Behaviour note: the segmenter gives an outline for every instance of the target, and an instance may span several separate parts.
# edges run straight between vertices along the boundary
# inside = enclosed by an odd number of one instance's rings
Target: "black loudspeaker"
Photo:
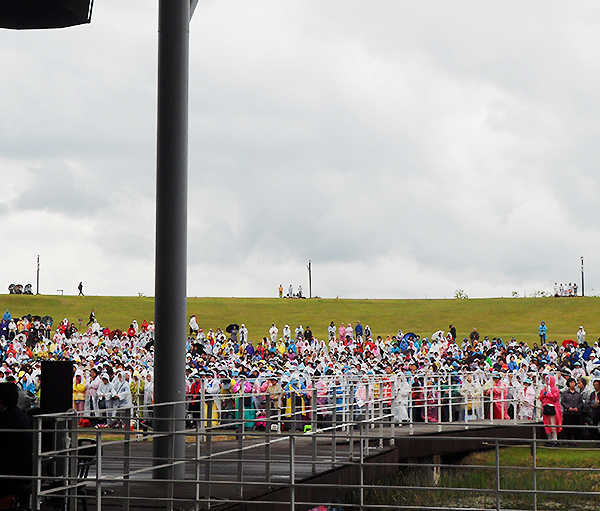
[[[0,0],[0,27],[12,29],[35,29],[62,28],[91,22],[92,0]]]
[[[41,368],[40,391],[40,413],[45,414],[61,413],[65,412],[73,407],[73,363],[70,361],[42,361]]]

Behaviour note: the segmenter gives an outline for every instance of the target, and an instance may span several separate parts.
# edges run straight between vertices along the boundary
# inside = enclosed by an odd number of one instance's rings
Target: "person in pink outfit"
[[[499,373],[493,373],[493,380],[494,384],[491,390],[493,408],[492,406],[493,414],[493,419],[504,419],[509,420],[510,418],[508,411],[508,389],[500,377]]]
[[[557,439],[557,435],[562,429],[562,411],[560,401],[560,392],[555,383],[555,376],[550,374],[546,376],[546,384],[540,392],[540,399],[542,407],[543,421],[546,426],[545,431],[548,438],[551,442],[556,443]]]

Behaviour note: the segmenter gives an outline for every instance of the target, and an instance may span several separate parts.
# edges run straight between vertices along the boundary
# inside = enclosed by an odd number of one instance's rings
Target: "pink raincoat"
[[[554,405],[556,412],[556,419],[555,424],[557,424],[556,431],[559,432],[562,430],[561,426],[563,421],[562,418],[562,409],[560,401],[560,392],[555,383],[555,377],[552,375],[547,375],[547,385],[540,391],[540,399],[542,407],[548,404]],[[552,416],[543,415],[544,424],[548,425],[551,424]],[[546,434],[550,434],[554,428],[550,427],[545,427]]]

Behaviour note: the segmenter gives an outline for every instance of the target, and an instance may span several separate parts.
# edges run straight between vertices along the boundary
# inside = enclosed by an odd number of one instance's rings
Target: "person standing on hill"
[[[480,335],[475,327],[474,327],[469,337],[472,345],[475,341],[478,341],[480,337]]]
[[[78,296],[84,296],[83,291],[83,285],[81,280],[78,286],[79,294]]]
[[[584,326],[580,326],[578,330],[576,335],[578,344],[581,345],[585,342],[585,337],[586,333],[583,327]]]
[[[271,342],[274,345],[277,339],[278,329],[274,323],[273,323],[269,331]]]
[[[197,335],[199,331],[199,324],[198,326],[196,315],[191,315],[189,323],[190,331],[189,335],[191,336],[195,333],[197,337]]]
[[[361,321],[358,321],[355,327],[355,329],[356,339],[362,341],[363,335],[363,328],[360,322]]]
[[[280,298],[282,298],[283,294],[283,287],[281,283],[278,289],[279,297]]]
[[[336,327],[334,321],[331,321],[331,322],[328,328],[328,334],[329,340],[330,342],[335,339],[336,333]]]
[[[307,326],[306,330],[304,331],[304,335],[305,341],[311,342],[313,338],[313,335],[311,329],[310,331],[310,326]]]
[[[544,321],[541,321],[541,323],[538,329],[538,333],[540,340],[540,342],[543,346],[546,342],[547,336],[547,327]]]
[[[456,341],[457,334],[456,329],[453,325],[449,325],[449,332],[451,336],[453,341]]]
[[[90,313],[89,320],[86,326],[88,326],[91,324],[93,324],[96,319],[95,315],[95,311],[93,308]]]

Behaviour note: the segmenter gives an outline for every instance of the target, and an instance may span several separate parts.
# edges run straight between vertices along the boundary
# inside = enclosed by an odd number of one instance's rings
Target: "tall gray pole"
[[[581,260],[581,296],[583,297],[585,296],[584,285],[584,260],[582,255]]]
[[[185,355],[187,306],[186,301],[187,255],[187,185],[188,133],[188,83],[190,0],[159,0],[159,7],[157,159],[156,242],[155,297],[155,376],[154,396],[155,400],[154,427],[156,433],[181,432],[185,429]],[[153,439],[154,466],[185,458],[185,436],[172,434]],[[184,478],[183,464],[174,469],[155,469],[154,478]],[[160,403],[181,402],[181,404],[160,406]]]

